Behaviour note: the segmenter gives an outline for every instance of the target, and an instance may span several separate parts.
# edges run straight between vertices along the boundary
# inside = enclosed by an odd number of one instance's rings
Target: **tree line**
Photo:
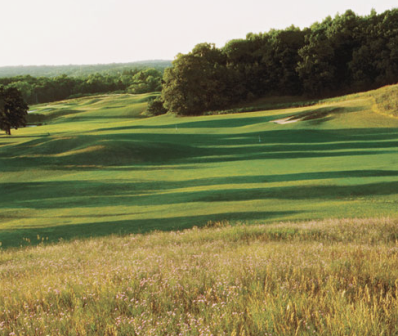
[[[0,67],[0,78],[30,75],[34,77],[56,77],[64,74],[73,77],[85,77],[93,74],[112,75],[116,75],[130,69],[136,69],[143,70],[147,68],[153,68],[162,72],[168,67],[171,66],[171,61],[165,60],[149,60],[147,61],[142,61],[126,63],[97,64],[85,65],[51,65],[17,66],[6,66]]]
[[[350,10],[333,18],[329,17],[304,29],[292,26],[283,30],[272,30],[266,33],[255,34],[249,33],[245,39],[232,40],[221,48],[216,48],[214,44],[208,43],[198,44],[189,54],[179,54],[172,63],[172,67],[165,69],[163,88],[160,100],[165,109],[184,115],[196,115],[204,112],[227,108],[236,103],[268,95],[301,95],[311,97],[324,97],[366,90],[398,82],[398,8],[378,14],[373,10],[368,16],[359,16]]]
[[[122,71],[123,72],[112,74],[105,74],[96,73],[86,76],[76,77],[72,77],[65,74],[54,77],[35,77],[28,75],[0,78],[0,87],[4,87],[4,89],[14,88],[20,91],[25,101],[29,104],[45,103],[90,94],[120,91],[137,94],[140,93],[152,92],[161,90],[163,72],[154,68],[140,69],[135,68]]]

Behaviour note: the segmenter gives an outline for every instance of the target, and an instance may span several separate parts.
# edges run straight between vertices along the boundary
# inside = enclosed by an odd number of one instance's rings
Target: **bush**
[[[167,111],[168,110],[164,107],[162,99],[160,97],[156,97],[158,98],[152,99],[148,102],[148,105],[147,110],[149,114],[157,116],[158,115],[165,114]]]

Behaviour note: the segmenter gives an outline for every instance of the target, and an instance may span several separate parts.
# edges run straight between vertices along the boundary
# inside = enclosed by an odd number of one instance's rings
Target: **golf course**
[[[12,137],[0,136],[0,181],[2,188],[0,199],[0,239],[3,247],[18,246],[37,243],[37,235],[48,242],[114,234],[144,233],[156,230],[166,231],[205,226],[209,222],[225,221],[250,224],[335,218],[350,218],[387,217],[396,215],[398,198],[398,119],[377,112],[374,95],[395,87],[387,87],[376,91],[323,101],[313,106],[198,117],[180,117],[170,114],[147,118],[144,112],[150,95],[102,95],[34,106],[29,114],[30,126],[13,131]]]
[[[389,86],[377,90],[315,102],[277,104],[274,109],[260,107],[272,105],[271,97],[252,103],[257,112],[223,113],[193,117],[179,117],[171,113],[152,117],[146,112],[147,104],[156,94],[107,94],[31,106],[27,126],[0,137],[0,335],[384,335],[396,335],[398,331],[398,263],[397,259],[398,219],[398,119],[394,116],[397,86]]]
[[[3,1],[1,21],[3,51],[0,56],[0,336],[398,336],[398,1],[299,1],[137,1],[91,0],[80,1]]]

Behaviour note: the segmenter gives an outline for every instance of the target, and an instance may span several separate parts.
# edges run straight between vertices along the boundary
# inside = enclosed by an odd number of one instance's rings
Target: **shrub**
[[[156,97],[158,98],[152,99],[148,102],[148,105],[147,110],[149,114],[154,115],[156,115],[154,116],[164,114],[168,111],[167,110],[164,106],[161,97]]]

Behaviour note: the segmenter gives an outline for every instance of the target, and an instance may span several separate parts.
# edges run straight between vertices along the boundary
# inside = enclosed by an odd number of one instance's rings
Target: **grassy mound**
[[[395,86],[390,86],[386,87],[381,90],[377,90],[374,94],[374,98],[376,103],[375,109],[382,113],[396,117],[398,117],[398,85],[393,85]]]
[[[67,100],[59,102],[38,105],[31,108],[32,112],[28,116],[28,124],[35,124],[62,123],[72,121],[77,121],[79,122],[104,118],[143,118],[142,114],[146,108],[146,103],[154,94],[135,95],[121,94],[107,94],[93,97],[87,97]]]

